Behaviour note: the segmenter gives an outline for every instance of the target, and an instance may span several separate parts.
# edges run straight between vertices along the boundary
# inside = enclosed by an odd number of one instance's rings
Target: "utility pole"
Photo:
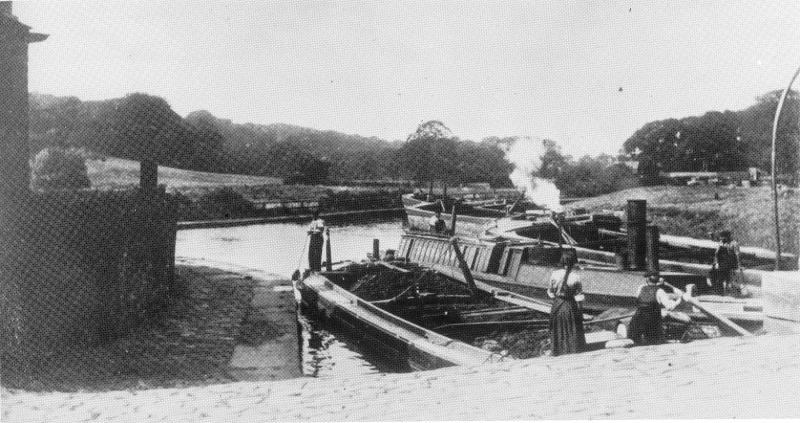
[[[779,213],[777,188],[776,153],[776,144],[778,123],[785,100],[788,95],[795,80],[800,72],[800,67],[797,68],[791,79],[787,87],[783,92],[777,106],[773,123],[772,132],[772,145],[771,156],[772,178],[771,182],[772,186],[773,208],[775,228],[776,251],[775,266],[775,270],[781,270],[781,250]],[[800,259],[800,253],[797,258]]]

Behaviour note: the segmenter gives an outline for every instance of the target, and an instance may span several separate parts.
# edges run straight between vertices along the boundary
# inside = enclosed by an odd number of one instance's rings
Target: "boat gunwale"
[[[312,274],[298,282],[317,293],[320,297],[324,297],[324,291],[320,289],[321,285],[327,288],[327,292],[339,297],[339,301],[334,297],[326,296],[324,299],[333,306],[397,340],[422,352],[438,358],[454,365],[472,365],[505,360],[515,360],[511,357],[506,357],[468,344],[415,324],[378,307],[337,285],[324,276],[325,271]],[[413,336],[405,337],[396,328]],[[358,310],[365,314],[359,315]],[[370,319],[370,315],[375,318]]]

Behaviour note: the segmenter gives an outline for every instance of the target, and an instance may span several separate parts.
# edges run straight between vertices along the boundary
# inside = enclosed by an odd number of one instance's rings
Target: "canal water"
[[[306,231],[307,224],[280,223],[235,227],[180,230],[177,237],[176,255],[180,257],[217,263],[224,263],[257,270],[289,278],[296,268],[307,268]],[[352,376],[384,372],[403,371],[396,363],[384,362],[374,355],[366,354],[347,338],[344,333],[305,316],[298,315],[298,334],[300,347],[299,362],[304,374],[311,377],[331,377]],[[379,239],[381,250],[397,248],[402,234],[403,218],[361,221],[352,223],[334,223],[330,225],[330,233],[333,262],[348,260],[361,261],[372,248],[373,239]]]

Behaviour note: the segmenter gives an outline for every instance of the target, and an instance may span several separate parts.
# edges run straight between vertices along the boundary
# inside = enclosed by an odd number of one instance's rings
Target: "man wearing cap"
[[[664,338],[661,311],[662,307],[668,310],[672,310],[681,302],[680,297],[683,293],[676,288],[673,293],[679,297],[674,301],[662,288],[658,272],[648,271],[645,275],[647,283],[639,288],[637,299],[637,309],[629,325],[628,336],[636,345],[650,345],[664,343]]]
[[[730,289],[734,273],[739,267],[739,248],[737,243],[733,241],[731,231],[725,230],[720,232],[720,244],[715,252],[714,263],[714,269],[716,269],[716,274],[714,280],[714,288],[717,294],[725,296],[726,290]]]

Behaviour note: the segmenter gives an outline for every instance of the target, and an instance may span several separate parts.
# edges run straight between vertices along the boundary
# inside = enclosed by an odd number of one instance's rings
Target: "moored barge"
[[[333,322],[360,345],[395,363],[405,363],[411,370],[425,370],[454,365],[474,365],[512,359],[492,338],[504,335],[530,336],[541,342],[540,350],[533,355],[545,354],[549,345],[548,324],[549,304],[513,293],[486,286],[479,282],[471,288],[458,279],[419,265],[398,261],[393,263],[371,262],[347,265],[331,271],[309,272],[295,283],[302,311]],[[595,349],[613,345],[623,337],[613,331],[598,328],[586,335],[588,348]],[[585,319],[590,320],[593,316],[586,314]]]
[[[345,265],[331,271],[309,272],[295,282],[301,309],[331,321],[346,332],[347,337],[380,355],[382,359],[404,364],[410,370],[425,370],[454,365],[475,365],[517,358],[525,358],[546,354],[549,349],[549,303],[498,288],[471,277],[472,272],[465,270],[457,273],[441,265],[430,267],[400,259],[392,262],[376,261]],[[614,315],[604,318],[586,312],[584,316],[588,349],[630,345],[630,341],[618,329],[627,316]],[[691,328],[691,321],[665,318],[665,331],[674,339],[685,340]],[[451,245],[455,261],[464,258],[457,246]],[[717,335],[700,334],[705,337],[724,335],[723,331],[717,331]],[[706,324],[715,324],[705,319]]]
[[[513,292],[527,297],[546,299],[546,292],[552,272],[559,268],[560,258],[565,247],[577,250],[580,258],[580,247],[560,246],[552,243],[503,239],[476,239],[462,238],[458,241],[462,246],[464,258],[474,279],[495,288]],[[645,270],[632,270],[586,258],[592,252],[584,252],[579,269],[585,297],[584,306],[589,312],[598,313],[614,308],[635,308],[638,287],[643,284]],[[459,273],[459,265],[447,237],[426,233],[408,231],[402,236],[398,254],[399,258],[433,267],[444,272]],[[706,295],[697,295],[696,299],[715,311],[752,331],[764,322],[760,303],[752,299],[737,299]],[[671,286],[701,294],[708,290],[707,277],[694,273],[664,270],[659,275]],[[699,312],[690,306],[683,311]]]

